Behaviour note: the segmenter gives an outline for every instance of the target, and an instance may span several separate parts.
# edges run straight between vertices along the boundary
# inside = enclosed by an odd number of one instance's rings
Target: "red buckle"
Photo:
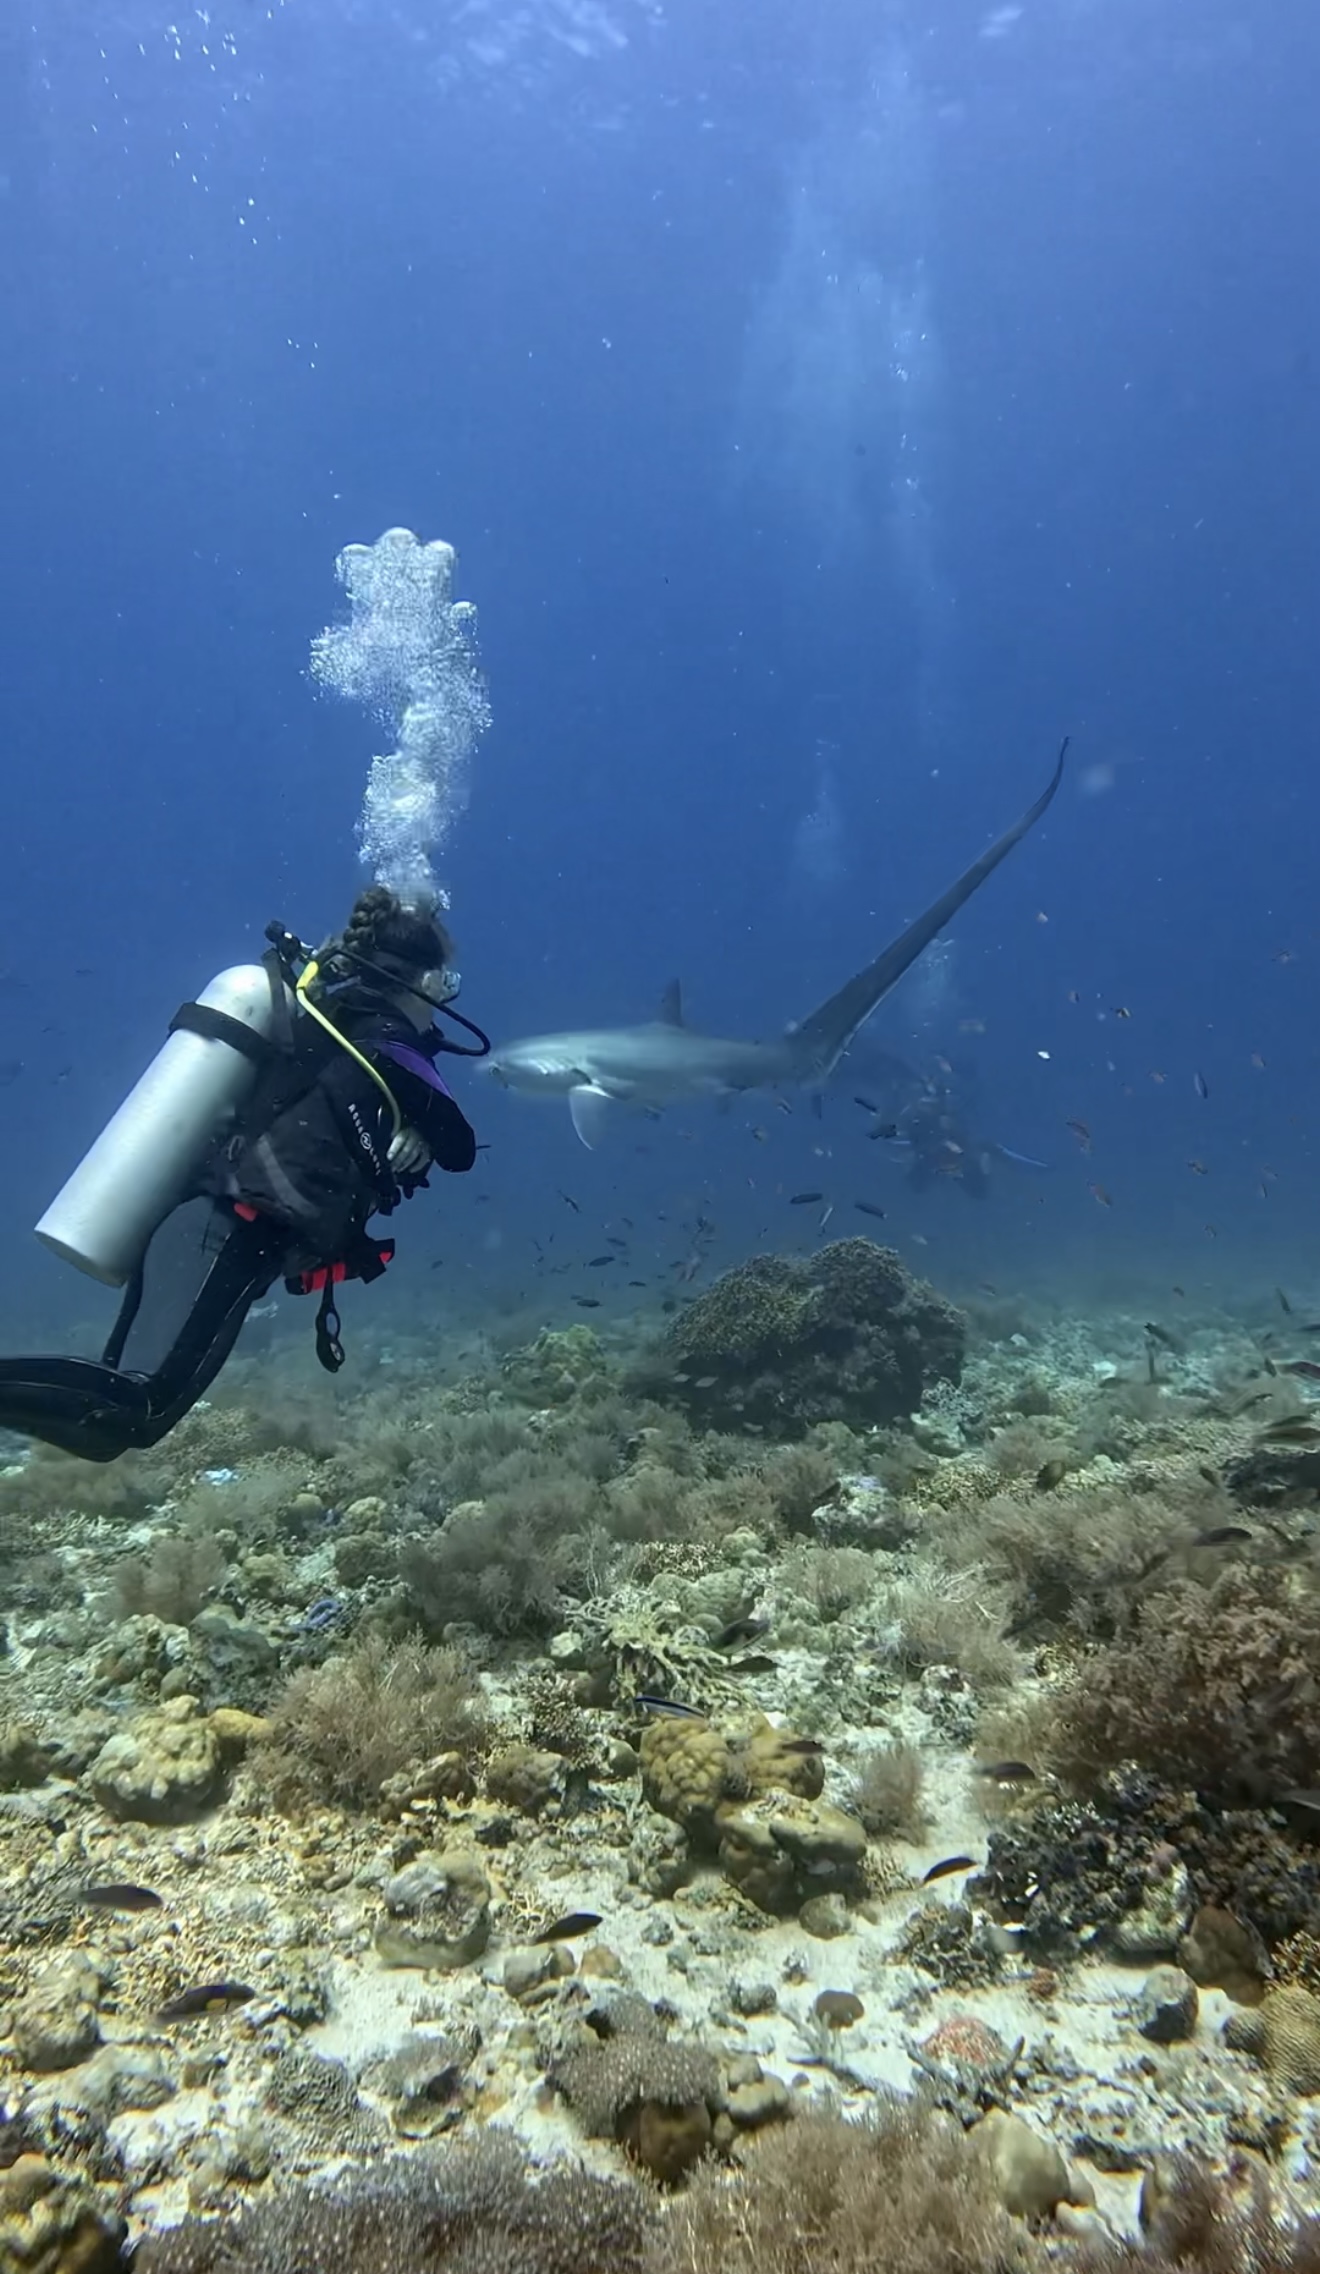
[[[232,1204],[234,1214],[244,1221],[250,1223],[256,1222],[259,1216],[259,1212],[256,1207],[249,1203],[242,1201],[236,1201]]]

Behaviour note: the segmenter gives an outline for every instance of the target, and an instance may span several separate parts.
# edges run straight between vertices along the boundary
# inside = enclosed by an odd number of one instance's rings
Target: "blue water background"
[[[107,1315],[108,1299],[40,1253],[29,1226],[154,1049],[177,1002],[257,946],[272,914],[313,937],[337,923],[359,881],[353,834],[377,727],[307,681],[308,641],[341,611],[334,555],[398,522],[459,548],[459,591],[476,602],[495,719],[445,859],[470,1011],[497,1035],[644,1017],[677,973],[694,1022],[738,1035],[774,1031],[866,960],[1024,806],[1072,732],[1072,776],[1048,821],[958,921],[944,980],[914,978],[876,1022],[889,1047],[944,1051],[979,1077],[978,1127],[1055,1164],[1048,1175],[1003,1171],[980,1206],[951,1185],[915,1197],[839,1081],[820,1119],[762,1098],[637,1122],[588,1156],[563,1111],[461,1079],[487,1151],[472,1178],[411,1206],[396,1280],[359,1301],[436,1324],[527,1300],[563,1320],[603,1228],[633,1219],[639,1272],[662,1288],[705,1212],[717,1261],[816,1232],[787,1195],[818,1187],[836,1204],[827,1235],[866,1228],[856,1196],[888,1205],[887,1235],[943,1285],[1034,1284],[1070,1303],[1320,1291],[1315,1265],[1320,402],[1315,12],[1174,4],[912,10],[775,0],[470,8],[218,0],[210,10],[18,0],[0,28],[0,456],[4,901],[0,1116],[0,1325],[9,1348],[55,1342]]]

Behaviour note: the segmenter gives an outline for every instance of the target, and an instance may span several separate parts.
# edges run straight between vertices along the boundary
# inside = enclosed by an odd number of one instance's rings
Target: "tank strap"
[[[181,1031],[221,1041],[238,1050],[258,1067],[264,1067],[275,1053],[271,1044],[261,1035],[228,1014],[197,1002],[185,1002],[176,1012],[169,1025],[170,1034]]]

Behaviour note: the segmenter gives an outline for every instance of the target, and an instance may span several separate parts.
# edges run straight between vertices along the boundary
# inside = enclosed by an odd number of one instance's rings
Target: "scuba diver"
[[[282,1276],[290,1293],[318,1292],[316,1355],[329,1372],[344,1363],[335,1291],[345,1279],[376,1279],[395,1251],[366,1227],[426,1186],[428,1169],[467,1172],[475,1160],[475,1134],[434,1065],[439,1054],[484,1057],[490,1046],[482,1031],[452,1008],[451,942],[436,916],[375,885],[359,895],[343,932],[314,953],[276,923],[263,962],[227,971],[175,1015],[166,1044],[36,1227],[44,1244],[91,1276],[126,1291],[100,1360],[50,1356],[0,1359],[0,1425],[97,1462],[158,1443],[205,1393],[229,1355],[250,1308]],[[449,1040],[432,1021],[437,1010],[476,1038],[472,1046]]]

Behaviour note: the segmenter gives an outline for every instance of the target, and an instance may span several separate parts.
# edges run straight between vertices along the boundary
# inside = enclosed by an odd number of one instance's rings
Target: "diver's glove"
[[[399,1179],[421,1179],[433,1163],[431,1152],[419,1133],[405,1124],[399,1130],[391,1142],[388,1153],[388,1166]]]

